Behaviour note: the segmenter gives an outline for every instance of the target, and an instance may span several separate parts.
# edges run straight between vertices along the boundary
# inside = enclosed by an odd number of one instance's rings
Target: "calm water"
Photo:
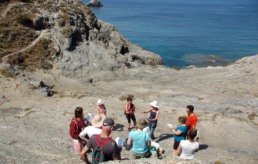
[[[122,35],[123,35],[130,41],[148,50],[156,53],[160,55],[165,65],[170,66],[186,66],[191,65],[204,66],[207,62],[207,56],[213,55],[221,57],[224,60],[219,60],[220,64],[226,61],[232,61],[251,55],[258,54],[258,0],[215,0],[188,0],[102,0],[104,7],[96,9],[92,9],[97,18],[114,25]]]

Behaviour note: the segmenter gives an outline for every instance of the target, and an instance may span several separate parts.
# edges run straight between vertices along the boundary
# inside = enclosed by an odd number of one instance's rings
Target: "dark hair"
[[[132,101],[132,97],[127,97],[127,102]]]
[[[83,113],[83,108],[81,107],[76,107],[75,110],[75,118],[81,118]]]
[[[194,106],[192,105],[187,105],[187,110],[188,108],[190,112],[193,112],[194,110]]]
[[[188,119],[184,116],[180,116],[178,119],[179,122],[185,124],[187,120]]]
[[[197,133],[197,129],[193,128],[189,130],[187,134],[187,138],[192,139],[192,140],[196,137]]]

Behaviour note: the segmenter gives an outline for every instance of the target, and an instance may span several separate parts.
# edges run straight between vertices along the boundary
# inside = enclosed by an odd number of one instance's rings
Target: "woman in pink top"
[[[134,114],[135,112],[135,106],[132,102],[132,97],[128,97],[127,99],[127,103],[125,107],[125,111],[124,113],[127,119],[128,123],[128,131],[130,131],[131,127],[130,128],[131,124],[131,120],[133,120],[134,125],[135,126],[131,128],[134,128],[135,127],[137,123],[136,124],[136,119]]]
[[[106,116],[107,111],[103,101],[100,99],[97,101],[97,105],[96,108],[97,114],[104,114]]]

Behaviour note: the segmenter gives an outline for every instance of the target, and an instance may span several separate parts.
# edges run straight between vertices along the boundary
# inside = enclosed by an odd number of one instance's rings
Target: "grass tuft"
[[[0,73],[5,77],[11,77],[12,78],[16,76],[16,75],[13,71],[6,67],[2,67],[4,68],[0,69]]]
[[[257,114],[253,112],[249,114],[248,117],[250,120],[254,120],[255,118],[256,116],[257,118]]]

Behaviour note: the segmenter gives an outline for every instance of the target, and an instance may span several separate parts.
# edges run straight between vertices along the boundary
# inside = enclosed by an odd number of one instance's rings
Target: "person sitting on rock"
[[[95,134],[100,134],[102,131],[101,127],[104,119],[107,117],[103,114],[99,115],[100,114],[96,115],[95,115],[91,123],[91,126],[87,126],[81,133],[80,131],[79,137],[83,140],[87,142],[90,137]]]
[[[135,114],[135,105],[131,102],[133,101],[131,96],[128,96],[127,99],[127,103],[125,107],[125,111],[124,113],[127,119],[128,123],[128,131],[132,130],[131,129],[131,120],[132,120],[134,124],[134,128],[135,127],[137,123],[136,120],[134,112]]]
[[[178,121],[180,125],[176,126],[169,127],[172,132],[173,132],[174,136],[174,147],[173,145],[174,151],[176,151],[180,142],[180,141],[185,140],[187,132],[187,126],[186,124],[187,118],[183,116],[180,116],[178,119]]]
[[[131,158],[134,159],[144,158],[148,158],[152,155],[150,151],[151,144],[151,140],[150,135],[149,135],[145,132],[142,131],[148,124],[145,119],[142,118],[138,120],[137,127],[136,125],[137,130],[133,131],[130,132],[129,135],[127,143],[127,145],[131,145],[132,143],[131,152]]]
[[[103,101],[102,101],[100,98],[97,102],[96,108],[97,114],[104,114],[106,117],[107,110],[105,106]]]
[[[199,149],[199,143],[195,141],[194,142],[194,137],[195,138],[197,134],[197,130],[194,128],[193,128],[189,130],[187,134],[187,140],[182,140],[179,145],[176,152],[175,153],[176,156],[180,155],[180,158],[185,159],[193,159],[196,151]]]
[[[165,151],[160,145],[160,144],[152,140],[151,143],[151,148],[155,148],[157,157],[158,159],[162,159],[164,156],[162,155],[166,152]],[[148,135],[150,133],[149,128],[148,126],[144,128],[143,131],[147,133]]]

